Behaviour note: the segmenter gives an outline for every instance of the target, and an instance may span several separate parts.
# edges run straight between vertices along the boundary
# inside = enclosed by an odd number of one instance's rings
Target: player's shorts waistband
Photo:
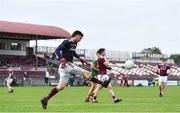
[[[160,75],[161,77],[165,77],[169,75]]]

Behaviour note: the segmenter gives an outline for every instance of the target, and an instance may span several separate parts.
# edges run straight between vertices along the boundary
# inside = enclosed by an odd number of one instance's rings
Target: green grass
[[[89,103],[85,103],[83,102],[85,97],[88,90],[88,87],[68,87],[64,90],[60,92],[50,100],[48,107],[49,108],[45,111],[41,109],[40,99],[44,96],[47,95],[52,87],[15,87],[15,92],[12,94],[8,94],[7,89],[6,87],[1,87],[0,90],[0,112],[85,112],[140,112],[180,112],[180,87],[166,87],[166,91],[164,97],[160,98],[159,96],[158,98],[158,87],[134,87],[128,88],[114,87],[114,91],[115,91],[117,95],[123,99],[123,102],[116,104],[113,103],[111,97],[108,92],[107,89],[103,89],[100,93],[98,97],[98,99],[99,103],[95,104]]]

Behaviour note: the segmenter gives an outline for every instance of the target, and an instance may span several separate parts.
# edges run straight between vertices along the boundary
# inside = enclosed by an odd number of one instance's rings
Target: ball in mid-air
[[[127,60],[124,65],[126,69],[130,69],[134,67],[134,62],[131,60]]]

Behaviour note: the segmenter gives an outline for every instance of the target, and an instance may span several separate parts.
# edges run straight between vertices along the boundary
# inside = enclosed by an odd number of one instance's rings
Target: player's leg
[[[51,97],[52,97],[60,91],[64,89],[66,85],[66,83],[64,82],[62,82],[60,83],[50,91],[50,93],[45,97],[46,101],[49,101]]]
[[[165,84],[166,83],[162,82],[161,94],[163,95],[164,93]]]
[[[48,95],[43,98],[42,98],[41,102],[42,104],[42,108],[45,109],[46,109],[47,105],[49,100],[60,91],[64,89],[65,88],[69,78],[69,74],[66,74],[65,71],[61,71],[59,72],[60,76],[59,84],[50,91]]]
[[[72,68],[70,71],[70,73],[79,75],[83,75],[87,80],[94,82],[98,84],[100,84],[104,87],[106,88],[110,82],[111,81],[110,77],[109,79],[104,81],[100,80],[99,80],[95,77],[91,76],[90,72],[77,66],[72,63],[68,65],[70,66],[68,67]]]
[[[123,100],[121,99],[120,99],[117,97],[116,96],[112,88],[112,87],[111,83],[110,83],[107,88],[108,88],[108,90],[110,94],[111,95],[114,102],[114,103],[118,103],[119,102]]]
[[[109,92],[112,97],[115,97],[115,94],[112,88],[112,85],[110,83],[107,88]]]
[[[42,108],[44,109],[48,108],[47,107],[48,102],[50,99],[51,98],[59,92],[59,91],[64,89],[66,84],[64,83],[59,83],[58,86],[54,87],[49,93],[46,97],[42,98],[41,102],[42,104]]]
[[[92,101],[93,103],[97,103],[97,96],[99,92],[103,87],[102,85],[98,84],[97,84],[95,89],[93,93]],[[99,75],[97,76],[98,80],[100,80],[104,81],[106,79],[102,78],[105,76],[103,75]]]
[[[159,96],[162,97],[162,85],[160,85],[159,88]]]
[[[88,92],[87,96],[85,100],[85,102],[89,102],[89,99],[92,94],[92,93],[94,90],[96,86],[96,83],[92,82],[90,83],[91,85]]]
[[[162,84],[163,84],[161,80],[159,87],[159,96],[162,97]]]
[[[163,76],[162,87],[162,96],[164,93],[165,88],[167,81],[167,76],[165,76],[164,78]]]
[[[93,103],[97,103],[97,98],[98,92],[104,87],[102,85],[98,84],[97,84],[95,89],[93,93],[93,97],[92,101]]]
[[[162,97],[163,95],[162,96],[163,85],[163,81],[161,76],[159,76],[159,96]]]
[[[99,80],[96,78],[92,76],[91,76],[89,72],[85,70],[82,71],[84,77],[89,80],[96,83],[101,85],[106,88],[110,82],[111,79],[104,81]]]
[[[123,88],[123,77],[121,80],[121,83],[120,83]]]
[[[8,79],[7,81],[7,85],[9,93],[13,93],[13,88],[12,90],[11,84],[13,80],[12,79]]]
[[[164,94],[166,83],[164,83],[163,88],[163,94]]]
[[[129,80],[125,79],[125,86],[128,87],[129,85],[128,86],[128,81]]]

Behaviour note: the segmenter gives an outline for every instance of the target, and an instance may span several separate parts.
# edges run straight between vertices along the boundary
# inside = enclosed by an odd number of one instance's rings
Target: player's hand
[[[62,63],[68,63],[68,61],[66,61],[66,59],[62,57],[63,58],[61,58],[58,60]]]
[[[65,69],[66,67],[66,63],[67,65],[68,61],[67,62],[65,58],[60,58],[59,60],[62,64],[61,65],[61,69]]]
[[[82,64],[83,65],[90,65],[88,62],[81,58],[79,58],[79,60]]]

